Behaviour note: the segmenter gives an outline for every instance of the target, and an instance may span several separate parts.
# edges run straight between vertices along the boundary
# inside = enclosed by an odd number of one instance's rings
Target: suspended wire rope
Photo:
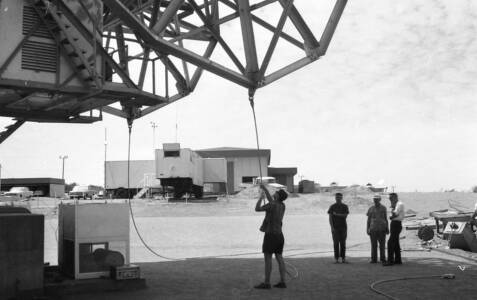
[[[214,258],[225,257],[229,257],[245,255],[252,254],[259,254],[258,252],[239,254],[220,255],[212,256],[195,257],[183,258],[173,258],[165,256],[157,252],[148,245],[141,234],[136,222],[133,210],[132,209],[130,187],[130,173],[131,151],[132,120],[128,120],[128,142],[127,165],[127,183],[128,197],[127,201],[129,208],[134,229],[138,237],[145,248],[151,253],[156,256],[167,260],[174,261],[180,261],[188,259]],[[258,130],[256,114],[254,104],[254,91],[250,90],[249,93],[249,100],[252,110],[254,122],[255,133],[257,149],[257,154],[260,178],[260,182],[263,182],[262,169],[260,155],[260,147]],[[297,268],[293,265],[291,263],[285,262],[285,265],[289,267],[293,270],[293,274],[286,266],[286,273],[292,278],[298,278],[299,274]]]
[[[255,109],[254,102],[254,95],[255,91],[250,90],[249,93],[249,99],[250,105],[252,109],[254,124],[256,140],[257,150],[257,157],[258,161],[260,178],[260,182],[264,181],[263,180],[261,162],[260,155],[260,151],[259,138],[257,122]]]
[[[160,254],[153,250],[146,242],[143,238],[140,232],[136,223],[131,203],[130,186],[130,156],[131,142],[132,126],[132,122],[128,122],[128,148],[127,171],[127,176],[128,198],[128,204],[131,216],[131,219],[133,223],[133,226],[141,242],[147,250],[148,250],[153,254],[161,258],[168,260],[175,261],[181,260],[183,259],[179,259],[167,257]]]
[[[258,182],[263,185],[263,180],[261,162],[260,148],[259,137],[257,121],[254,102],[254,98],[255,90],[250,88],[249,93],[249,99],[250,105],[252,109],[254,124],[256,141],[257,149],[257,157],[258,161],[259,169],[260,180]],[[293,274],[289,271],[287,267],[285,268],[286,272],[290,277],[295,278],[293,279],[298,278],[299,275],[298,270],[295,266],[287,262],[284,263],[295,271],[294,272]],[[265,204],[265,196],[263,200]]]

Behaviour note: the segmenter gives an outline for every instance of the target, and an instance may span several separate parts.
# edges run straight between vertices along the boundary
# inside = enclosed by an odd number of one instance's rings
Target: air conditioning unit
[[[104,204],[89,203],[85,204],[59,204],[58,229],[58,261],[60,269],[63,273],[76,279],[83,279],[109,277],[112,268],[129,265],[130,256],[129,219],[129,208],[127,203],[116,204],[108,203]]]

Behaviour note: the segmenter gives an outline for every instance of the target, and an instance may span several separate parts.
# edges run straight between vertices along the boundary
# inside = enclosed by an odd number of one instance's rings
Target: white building
[[[270,149],[262,149],[258,152],[257,149],[235,148],[229,147],[222,147],[218,148],[215,148],[199,150],[195,151],[202,157],[207,158],[225,158],[227,162],[227,190],[231,193],[240,190],[241,183],[252,183],[254,177],[260,177],[260,165],[261,167],[262,176],[268,176],[268,167],[270,163],[271,153]]]
[[[260,166],[262,176],[274,176],[273,172],[278,168],[269,168],[271,153],[270,149],[261,149],[261,150],[245,148],[219,147],[220,148],[203,149],[194,151],[203,158],[225,158],[227,162],[227,178],[226,187],[221,187],[221,192],[233,193],[239,191],[243,183],[252,183],[254,177],[260,177]],[[159,187],[159,182],[155,173],[155,160],[139,160],[130,162],[130,188],[136,190],[140,190],[147,184],[154,184]],[[106,188],[108,191],[127,188],[127,161],[108,161],[106,164]],[[276,175],[277,181],[282,184],[287,186],[288,191],[293,191],[293,177],[297,172],[296,168],[279,168],[280,172],[280,176]]]

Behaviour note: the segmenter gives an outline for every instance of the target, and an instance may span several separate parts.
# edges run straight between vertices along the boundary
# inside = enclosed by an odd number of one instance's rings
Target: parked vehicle
[[[92,197],[95,199],[104,199],[105,197],[105,192],[102,190],[101,190]]]
[[[96,191],[89,188],[91,187],[88,186],[74,186],[73,189],[68,195],[70,199],[93,199],[93,197],[96,193]]]
[[[33,196],[38,197],[44,196],[44,191],[42,190],[37,190],[33,192]]]
[[[264,177],[258,177],[254,178],[253,183],[255,185],[263,184],[277,189],[286,189],[286,186],[283,185],[276,182],[276,179],[273,177],[268,177],[262,176]]]
[[[26,199],[31,197],[33,196],[33,192],[28,189],[30,188],[24,187],[12,187],[9,191],[4,194],[6,196],[13,196],[18,197],[22,199]]]

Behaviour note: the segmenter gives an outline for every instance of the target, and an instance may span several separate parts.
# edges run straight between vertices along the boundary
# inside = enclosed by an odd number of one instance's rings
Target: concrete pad
[[[111,299],[134,299],[138,300],[165,299],[385,299],[370,289],[370,284],[379,280],[392,279],[400,280],[381,284],[375,287],[394,297],[401,299],[475,299],[475,281],[477,274],[477,265],[468,265],[464,272],[457,267],[461,264],[454,261],[429,256],[426,258],[406,259],[403,265],[388,267],[368,263],[368,258],[350,258],[350,264],[334,264],[332,257],[300,258],[290,258],[286,261],[298,270],[298,277],[294,279],[289,278],[286,289],[257,290],[252,287],[263,280],[263,259],[221,259],[215,258],[141,264],[142,272],[147,279],[148,288],[140,291],[121,292],[68,296],[62,299],[88,300]],[[440,275],[449,273],[455,274],[455,279],[425,278],[415,280],[411,277]],[[272,272],[272,284],[278,281],[278,271],[275,261]]]

